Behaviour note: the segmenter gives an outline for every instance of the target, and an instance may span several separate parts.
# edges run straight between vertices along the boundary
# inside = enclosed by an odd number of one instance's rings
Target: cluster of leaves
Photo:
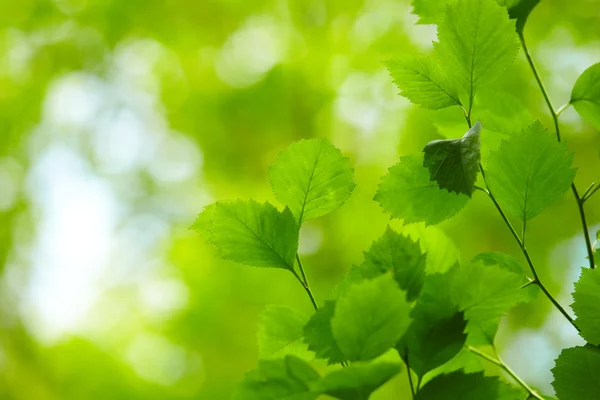
[[[437,23],[439,36],[431,54],[388,61],[387,66],[402,95],[422,107],[436,110],[452,106],[464,114],[469,127],[462,138],[431,141],[420,154],[405,155],[383,176],[375,197],[386,213],[407,223],[436,224],[459,213],[477,189],[488,195],[517,239],[531,270],[527,270],[515,259],[503,253],[483,253],[466,263],[432,268],[428,258],[439,257],[416,238],[405,236],[389,228],[365,251],[363,263],[353,266],[337,285],[334,295],[319,307],[311,291],[298,255],[299,230],[306,220],[323,216],[340,208],[354,190],[353,171],[347,158],[324,138],[299,141],[280,153],[270,170],[271,184],[276,197],[285,208],[253,201],[220,201],[206,208],[193,226],[222,258],[254,266],[288,269],[308,293],[316,311],[310,316],[285,306],[268,306],[263,313],[259,333],[260,362],[257,369],[247,374],[233,398],[240,400],[267,399],[316,399],[321,393],[343,400],[368,399],[371,393],[406,367],[414,397],[419,400],[454,399],[491,399],[510,400],[521,398],[520,389],[482,373],[482,359],[504,365],[495,355],[494,341],[500,318],[514,306],[534,300],[541,289],[552,300],[538,277],[524,245],[527,222],[565,194],[574,181],[573,155],[538,122],[526,120],[518,130],[509,109],[485,108],[485,98],[477,95],[507,69],[517,54],[525,23],[538,0],[454,0],[447,3],[417,0],[413,4],[423,23]],[[600,390],[600,269],[585,269],[575,289],[573,309],[577,316],[574,324],[588,344],[562,351],[553,370],[555,390],[561,400],[596,399]],[[598,127],[600,111],[600,63],[587,70],[574,85],[570,103],[586,119]],[[503,211],[520,220],[524,230],[520,238]],[[309,363],[316,358],[327,362],[323,377]],[[530,398],[543,398],[518,379]],[[488,134],[490,154],[481,154]],[[471,125],[472,116],[477,114],[479,121]]]

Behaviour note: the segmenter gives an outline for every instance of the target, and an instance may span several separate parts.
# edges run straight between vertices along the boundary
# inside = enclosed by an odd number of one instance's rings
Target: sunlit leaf
[[[600,269],[588,269],[584,268],[580,278],[575,285],[575,290],[573,294],[574,302],[572,307],[577,316],[576,323],[581,330],[580,334],[587,342],[597,346],[600,345]]]
[[[278,305],[269,305],[262,311],[259,325],[258,334],[259,358],[264,359],[278,357],[289,354],[300,356],[307,354],[306,347],[303,343],[303,329],[308,320],[306,315],[290,307]]]
[[[331,373],[324,377],[319,386],[321,392],[341,400],[368,400],[372,392],[374,391],[400,372],[401,368],[400,364],[388,363],[373,363],[375,364],[357,365],[353,365]]]
[[[598,130],[600,130],[600,63],[596,63],[584,71],[577,80],[572,90],[570,102],[581,116]]]

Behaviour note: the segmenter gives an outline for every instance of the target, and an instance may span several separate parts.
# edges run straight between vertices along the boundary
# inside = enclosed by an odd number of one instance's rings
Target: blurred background
[[[0,398],[20,400],[88,399],[227,399],[236,383],[257,364],[256,333],[260,310],[267,304],[283,304],[308,312],[312,309],[301,287],[287,271],[252,268],[217,259],[202,239],[188,229],[202,208],[217,199],[250,198],[275,202],[268,180],[268,168],[279,151],[300,138],[327,137],[351,159],[359,186],[342,210],[306,224],[302,231],[300,251],[317,299],[326,299],[338,278],[362,258],[362,251],[384,231],[389,219],[372,199],[380,178],[400,155],[420,150],[429,140],[440,138],[432,112],[418,109],[401,97],[381,63],[390,57],[430,49],[436,26],[418,25],[407,0],[0,0]],[[566,102],[577,75],[600,58],[600,3],[596,0],[543,0],[531,16],[525,33],[556,106]],[[560,349],[581,342],[569,326],[542,295],[533,304],[517,308],[503,320],[499,343],[505,360],[529,383],[550,393],[551,367]],[[570,292],[586,260],[576,205],[570,193],[529,224],[528,246],[546,284],[566,307],[572,302]],[[483,251],[504,250],[522,260],[518,249],[489,200],[477,194],[459,216],[429,230],[429,247],[444,250],[448,260],[466,260]],[[570,109],[562,115],[563,135],[575,155],[580,192],[600,176],[600,134]],[[544,104],[522,55],[495,86],[520,98],[532,115],[551,127]],[[378,392],[377,399],[402,398],[407,394],[406,375],[400,375]],[[586,204],[593,233],[600,227],[600,194]]]

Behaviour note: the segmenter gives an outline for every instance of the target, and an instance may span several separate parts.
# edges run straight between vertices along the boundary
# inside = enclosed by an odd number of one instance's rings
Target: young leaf
[[[275,207],[268,203],[261,204],[251,200],[247,201],[238,200],[233,202],[218,202],[214,211],[212,225],[212,242],[220,248],[220,253],[223,258],[254,266],[293,269],[294,260],[298,245],[298,229],[292,213],[286,208],[283,212],[279,212]]]
[[[335,308],[335,302],[331,301],[326,301],[323,307],[319,308],[313,315],[303,329],[305,340],[308,345],[309,350],[314,351],[317,358],[327,359],[329,364],[333,364],[342,362],[346,360],[334,338],[331,325],[331,321],[333,317]]]
[[[303,329],[309,318],[302,313],[289,307],[278,305],[269,305],[262,311],[259,325],[258,336],[259,358],[263,359],[279,357],[283,355],[292,354],[301,356],[307,353],[306,346],[302,343],[303,333]]]
[[[596,63],[584,71],[577,80],[572,90],[570,102],[581,116],[588,122],[593,125],[596,129],[600,130],[600,63]]]
[[[420,17],[417,23],[420,24],[436,24],[442,19],[447,5],[455,4],[458,0],[449,0],[445,1],[437,0],[413,0],[412,2],[413,8],[412,12]]]
[[[597,400],[600,392],[600,348],[589,345],[582,347],[576,347],[563,350],[555,362],[555,366],[552,370],[554,378],[552,385],[556,392],[557,397],[561,400]]]
[[[580,279],[575,285],[575,290],[573,294],[574,300],[572,307],[577,317],[576,322],[581,330],[580,334],[587,342],[597,346],[600,345],[600,269],[583,269]]]
[[[218,255],[220,250],[215,244],[214,241],[212,226],[214,218],[216,208],[218,203],[214,203],[205,207],[203,211],[199,214],[197,218],[190,228],[200,234],[203,238],[207,244],[211,244]]]
[[[400,94],[408,99],[412,102],[428,109],[439,109],[455,105],[461,105],[457,92],[452,83],[441,69],[432,56],[417,55],[402,59],[394,59],[390,60],[385,63],[395,83],[401,90]]]
[[[451,399],[470,400],[481,400],[485,399],[504,400],[514,400],[522,398],[520,392],[516,389],[502,382],[496,377],[486,377],[482,373],[466,374],[459,371],[445,375],[441,375],[434,378],[425,385],[417,394],[416,400],[447,400]]]
[[[273,190],[277,198],[291,209],[300,226],[304,220],[325,215],[340,208],[350,195],[355,186],[353,179],[353,170],[349,165],[348,158],[344,157],[339,150],[325,139],[310,139],[297,142],[280,152],[275,162],[270,168],[270,177]]]
[[[400,364],[390,363],[374,363],[376,364],[358,365],[353,365],[333,372],[324,377],[319,386],[319,391],[323,393],[341,400],[368,400],[372,392],[374,391],[400,372],[401,368]]]
[[[399,234],[388,227],[383,236],[373,243],[365,255],[365,260],[361,265],[353,267],[342,284],[347,285],[380,276],[391,270],[401,289],[407,291],[407,300],[412,301],[416,299],[423,285],[426,265],[426,255],[421,253],[419,243]]]
[[[277,360],[268,360],[260,361],[257,369],[245,375],[244,379],[235,392],[232,400],[282,400],[286,399],[291,400],[315,400],[319,393],[316,388],[321,378],[318,373],[311,368],[305,361],[293,356],[287,356],[283,359]]]
[[[453,193],[440,189],[436,183],[430,181],[428,170],[423,167],[423,157],[419,155],[408,155],[400,158],[400,162],[390,168],[388,174],[383,177],[380,184],[375,198],[381,205],[385,211],[391,213],[392,217],[403,219],[405,223],[423,222],[427,225],[436,224],[454,215],[464,207],[469,200],[468,196]]]
[[[512,136],[501,144],[500,148],[491,154],[486,173],[488,185],[497,200],[507,211],[525,221],[529,220],[541,213],[543,209],[561,197],[570,186],[574,178],[576,170],[572,166],[573,155],[567,149],[564,142],[559,143],[550,135],[540,123],[536,122],[528,128]]]
[[[440,187],[451,192],[462,193],[471,196],[473,192],[478,172],[480,159],[480,137],[481,125],[478,121],[461,139],[437,140],[428,143],[423,150],[424,154],[424,159],[423,166],[429,169],[430,180],[437,182]]]
[[[405,332],[410,322],[409,313],[410,307],[405,298],[405,292],[400,290],[390,273],[380,277],[353,285],[337,302],[331,324],[333,335],[339,347],[348,360],[355,361],[365,361],[375,358],[391,348]]]
[[[470,108],[477,89],[496,80],[512,63],[516,56],[518,49],[518,44],[516,39],[514,22],[510,20],[506,9],[493,0],[462,0],[454,6],[447,9],[446,16],[438,25],[438,42],[435,47],[441,63],[444,67],[446,72],[457,82],[458,86],[468,95]]]
[[[432,310],[418,303],[411,314],[412,322],[407,331],[397,346],[398,352],[403,359],[407,359],[412,370],[421,378],[428,372],[446,363],[459,353],[463,346],[467,337],[465,332],[466,324],[463,312],[457,312],[447,317],[441,317],[436,310]]]
[[[537,290],[529,286],[522,289],[523,283],[522,275],[511,272],[496,265],[486,265],[480,262],[473,262],[462,266],[453,271],[451,292],[455,303],[459,305],[459,309],[464,312],[470,322],[478,323],[499,317],[503,315],[519,303],[524,303],[531,300],[532,296],[529,290]]]

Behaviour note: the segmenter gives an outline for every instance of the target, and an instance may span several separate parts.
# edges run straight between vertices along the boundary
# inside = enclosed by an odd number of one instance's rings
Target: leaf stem
[[[540,279],[535,268],[527,249],[524,243],[517,233],[491,191],[488,185],[483,167],[480,163],[479,167],[486,186],[488,188],[487,193],[497,209],[508,228],[517,242],[532,272],[534,278],[533,282],[538,286],[546,296],[553,304],[574,327],[577,331],[581,331],[571,316],[566,311],[549,292]]]
[[[416,398],[416,394],[415,389],[412,378],[408,355],[408,349],[406,349],[404,357],[404,360],[406,364],[408,377],[409,382],[413,400]]]
[[[536,66],[530,54],[526,44],[523,32],[519,32],[519,38],[529,65],[533,73],[544,98],[546,104],[553,120],[556,136],[558,141],[561,142],[561,137],[558,117],[569,105],[561,106],[556,112],[553,106],[548,93],[542,81]],[[583,229],[590,268],[595,268],[595,266],[588,225],[587,224],[585,212],[583,205],[584,201],[579,195],[576,187],[574,183],[572,183],[571,188],[577,204]]]
[[[593,182],[588,188],[581,198],[582,203],[584,203],[595,193],[600,189],[600,185],[597,185],[598,182]]]
[[[316,311],[318,308],[316,301],[313,294],[311,290],[307,279],[300,259],[298,254],[296,254],[296,259],[300,270],[302,275],[302,279],[293,268],[291,271],[303,287],[308,295],[313,306]]]
[[[499,358],[495,358],[484,353],[477,349],[472,346],[468,346],[468,350],[482,358],[500,367],[507,373],[521,386],[526,390],[528,394],[528,398],[532,398],[540,400],[544,400],[542,396],[535,391],[526,383],[506,364]]]
[[[567,103],[558,108],[555,113],[558,118],[562,113],[563,112],[571,106],[571,102]]]

